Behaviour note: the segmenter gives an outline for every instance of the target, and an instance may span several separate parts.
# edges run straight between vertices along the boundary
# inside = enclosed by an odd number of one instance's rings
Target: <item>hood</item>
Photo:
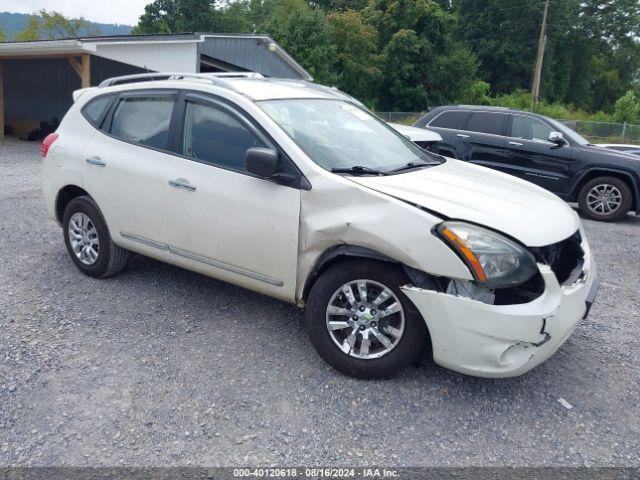
[[[563,201],[549,192],[527,181],[483,167],[451,159],[441,165],[417,170],[402,174],[376,177],[348,177],[352,181],[377,191],[417,205],[451,219],[464,220],[489,227],[508,234],[530,247],[546,246],[564,240],[578,230],[580,224],[577,214]]]
[[[420,128],[399,124],[393,123],[389,123],[390,126],[403,135],[408,138],[413,142],[438,142],[442,141],[442,137],[437,133],[426,129]]]
[[[606,156],[608,158],[613,158],[618,159],[622,161],[628,161],[637,162],[639,158],[640,146],[635,147],[638,149],[631,151],[623,151],[609,148],[610,145],[605,146],[605,144],[598,144],[596,145],[587,145],[576,147],[592,152],[596,152],[600,155]],[[633,147],[633,145],[623,145],[629,147]]]

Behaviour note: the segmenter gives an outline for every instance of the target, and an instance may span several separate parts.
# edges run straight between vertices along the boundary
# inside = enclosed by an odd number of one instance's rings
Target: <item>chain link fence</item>
[[[376,112],[376,114],[387,122],[403,124],[407,125],[411,125],[417,121],[425,113],[413,112]]]
[[[633,144],[640,144],[640,125],[598,122],[586,121],[561,120],[564,124],[576,131],[593,143],[610,143]]]
[[[621,143],[636,144],[640,145],[640,125],[601,122],[568,120],[561,120],[561,122],[579,133],[593,143]],[[421,117],[425,113],[413,112],[376,112],[380,117],[389,122],[411,125]]]

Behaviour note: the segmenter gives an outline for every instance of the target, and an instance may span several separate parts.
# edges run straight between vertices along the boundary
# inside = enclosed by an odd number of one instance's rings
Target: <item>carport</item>
[[[98,37],[91,37],[57,40],[0,43],[0,141],[6,133],[34,140],[41,138],[56,127],[72,103],[72,92],[77,89],[96,85],[106,78],[136,73],[165,71],[186,73],[230,71],[254,71],[273,77],[311,80],[311,76],[270,37],[262,35],[195,33],[187,34]]]

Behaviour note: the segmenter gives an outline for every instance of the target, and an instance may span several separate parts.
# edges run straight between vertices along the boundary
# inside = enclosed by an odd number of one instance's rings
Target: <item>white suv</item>
[[[72,260],[84,274],[104,278],[124,268],[129,250],[306,307],[306,322],[311,341],[323,359],[342,372],[361,378],[389,377],[411,362],[428,342],[437,364],[471,375],[501,377],[523,374],[552,355],[586,314],[598,288],[596,270],[579,218],[563,201],[533,184],[478,166],[424,152],[343,92],[306,82],[264,78],[256,74],[148,74],[107,80],[99,86],[74,92],[75,101],[57,131],[43,141],[42,187],[48,210],[63,228],[65,244]]]

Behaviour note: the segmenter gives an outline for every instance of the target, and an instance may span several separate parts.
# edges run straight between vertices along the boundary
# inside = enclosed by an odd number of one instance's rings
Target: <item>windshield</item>
[[[356,167],[360,173],[389,172],[410,164],[421,165],[432,165],[442,163],[441,157],[426,152],[367,111],[351,103],[339,100],[309,99],[290,99],[286,100],[271,100],[258,102],[262,109],[277,122],[307,155],[318,165],[328,170],[346,170]]]
[[[550,123],[560,132],[563,133],[564,137],[575,143],[579,145],[588,145],[591,143],[583,137],[578,133],[564,124],[553,119],[549,118]]]

